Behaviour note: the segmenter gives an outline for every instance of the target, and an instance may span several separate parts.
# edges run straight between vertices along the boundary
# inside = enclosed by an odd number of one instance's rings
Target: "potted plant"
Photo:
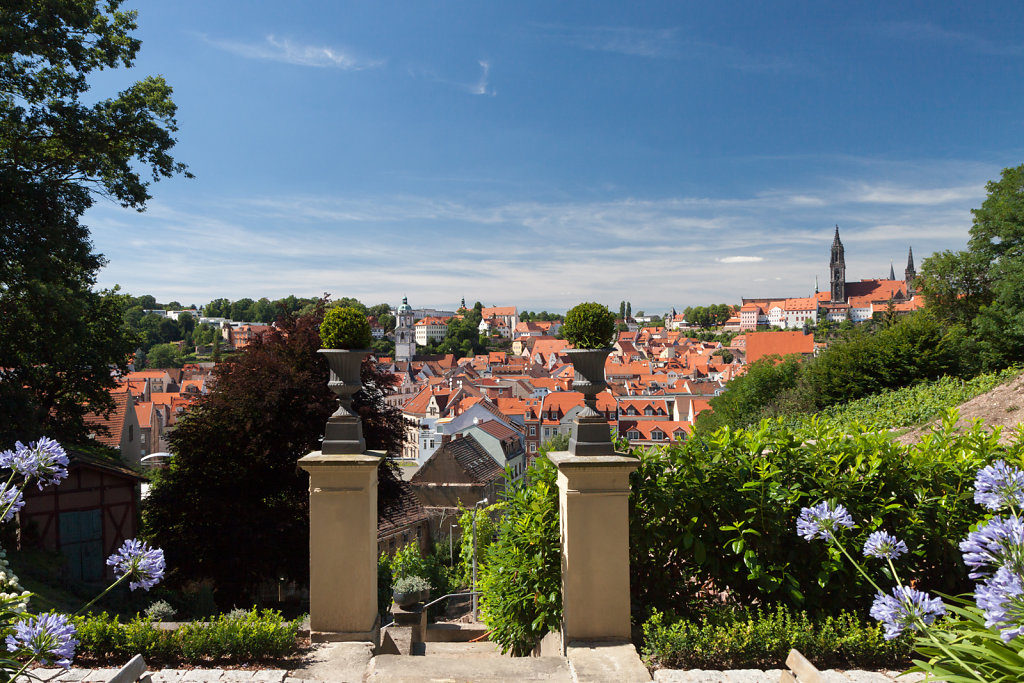
[[[576,415],[570,436],[569,451],[572,455],[610,455],[614,453],[607,421],[597,410],[597,395],[607,387],[605,379],[605,364],[616,330],[615,315],[601,304],[589,302],[579,304],[568,311],[561,330],[563,335],[575,348],[567,351],[576,372],[572,387],[584,394],[585,408]]]
[[[362,453],[365,449],[365,441],[362,436],[361,422],[351,411],[352,395],[361,388],[360,373],[362,362],[370,353],[369,348],[372,338],[368,321],[363,313],[353,307],[338,307],[328,310],[320,327],[321,342],[323,347],[318,351],[326,357],[331,374],[328,386],[339,398],[340,408],[328,419],[322,450],[323,454]]]
[[[583,392],[587,398],[595,396],[605,387],[604,368],[605,360],[609,354],[616,329],[614,314],[601,304],[589,302],[579,304],[568,311],[561,329],[563,335],[575,348],[568,351],[578,376],[574,382],[574,387]]]
[[[572,344],[575,348],[592,350],[609,348],[614,337],[616,329],[614,314],[605,306],[594,302],[580,303],[568,311],[561,329],[564,338]]]
[[[429,597],[430,586],[428,581],[424,578],[419,576],[406,576],[397,580],[393,587],[393,599],[401,608],[406,609],[425,599],[424,596]]]

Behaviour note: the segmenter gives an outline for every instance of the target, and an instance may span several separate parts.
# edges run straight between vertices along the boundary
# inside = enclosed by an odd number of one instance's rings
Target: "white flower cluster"
[[[6,558],[6,551],[0,546],[0,601],[6,602],[12,600],[18,600],[10,608],[17,612],[23,612],[27,607],[31,593],[23,589],[16,574],[12,571]]]

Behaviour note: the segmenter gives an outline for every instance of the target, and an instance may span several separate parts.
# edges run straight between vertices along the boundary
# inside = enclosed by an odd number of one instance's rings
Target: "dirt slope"
[[[959,407],[960,418],[957,425],[965,428],[972,420],[980,419],[988,426],[1003,426],[1000,442],[1007,443],[1017,426],[1024,421],[1024,373],[1014,379],[968,401]],[[922,435],[930,432],[933,427],[941,422],[937,420],[921,427],[916,428],[897,438],[898,442],[906,444],[919,441]]]

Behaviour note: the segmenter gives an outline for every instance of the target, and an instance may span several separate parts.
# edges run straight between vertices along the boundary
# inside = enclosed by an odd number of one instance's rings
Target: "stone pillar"
[[[630,641],[629,536],[628,502],[630,473],[640,465],[637,458],[619,454],[596,456],[577,456],[562,452],[548,455],[558,469],[558,480],[562,553],[563,627],[563,648],[573,641]]]
[[[317,450],[300,459],[298,464],[310,474],[310,629],[313,642],[338,641],[376,641],[378,632],[377,589],[377,471],[384,452],[369,451],[364,454],[325,454]]]

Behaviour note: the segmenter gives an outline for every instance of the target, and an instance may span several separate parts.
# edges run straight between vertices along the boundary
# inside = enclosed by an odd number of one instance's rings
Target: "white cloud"
[[[267,35],[263,42],[249,43],[215,39],[203,36],[206,42],[220,49],[245,58],[267,60],[302,66],[338,68],[344,70],[352,71],[373,68],[384,64],[383,60],[370,60],[360,58],[350,51],[339,48],[298,43],[286,38],[279,38],[273,35]]]
[[[720,263],[728,264],[737,263],[747,263],[760,262],[764,261],[764,258],[759,256],[729,256],[716,259]]]
[[[469,90],[472,94],[479,95],[484,95],[489,94],[493,96],[497,93],[494,90],[488,91],[488,79],[490,68],[490,63],[485,60],[478,61],[482,71],[479,81],[475,85],[471,86]]]
[[[129,292],[198,303],[217,297],[313,295],[328,291],[337,296],[355,296],[370,303],[398,301],[407,293],[419,304],[451,307],[461,298],[561,311],[583,299],[615,303],[625,298],[644,310],[741,299],[745,296],[807,296],[816,278],[825,284],[833,224],[838,223],[846,246],[847,272],[851,280],[887,274],[890,262],[903,263],[912,244],[919,260],[935,250],[964,248],[970,223],[969,209],[984,197],[984,180],[995,175],[997,168],[963,174],[956,165],[912,183],[883,175],[826,181],[790,188],[769,188],[748,196],[720,197],[611,198],[603,201],[476,200],[403,195],[238,197],[191,198],[174,206],[155,201],[144,215],[100,204],[86,216],[97,246],[111,261],[100,277],[102,287],[120,283]],[[728,264],[740,264],[743,278],[722,271]]]

